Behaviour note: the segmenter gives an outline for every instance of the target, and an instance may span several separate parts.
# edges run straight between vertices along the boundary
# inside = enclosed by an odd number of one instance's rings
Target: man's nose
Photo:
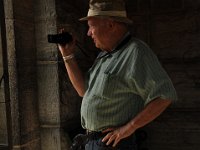
[[[89,28],[87,34],[89,36],[91,36],[91,32]]]

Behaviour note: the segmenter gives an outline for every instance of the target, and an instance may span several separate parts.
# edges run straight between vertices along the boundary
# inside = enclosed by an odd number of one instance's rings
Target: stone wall
[[[83,50],[77,46],[76,57],[84,73],[91,65],[98,51],[87,36],[87,24],[78,22],[78,19],[87,13],[88,1],[73,0],[69,1],[61,0],[35,0],[4,0],[5,4],[7,43],[8,47],[7,51],[8,59],[9,87],[8,90],[10,101],[11,116],[10,121],[12,125],[8,130],[12,135],[11,140],[13,145],[12,149],[48,150],[63,149],[68,149],[70,143],[70,139],[77,133],[82,131],[80,125],[80,116],[79,112],[81,99],[73,88],[66,73],[62,59],[55,45],[47,43],[47,34],[56,32],[63,27],[76,36]],[[179,101],[171,106],[158,118],[148,125],[142,128],[147,134],[147,139],[141,143],[141,147],[151,150],[196,150],[200,148],[200,144],[198,140],[200,135],[200,105],[199,101],[200,93],[200,71],[199,67],[200,61],[200,1],[198,0],[133,0],[126,0],[128,15],[134,22],[133,26],[130,28],[134,35],[149,44],[153,51],[155,52],[174,83],[178,95]],[[3,114],[1,108],[1,115]]]
[[[174,104],[157,119],[143,128],[147,133],[147,140],[143,142],[141,147],[147,147],[153,150],[167,150],[176,149],[189,150],[194,148],[198,149],[200,145],[197,138],[200,134],[199,126],[200,121],[197,117],[200,113],[199,93],[200,85],[200,74],[199,65],[200,51],[199,47],[200,43],[200,1],[179,0],[175,1],[171,0],[166,0],[162,1],[156,0],[126,0],[126,4],[128,12],[128,16],[132,19],[134,23],[131,29],[134,35],[149,44],[152,49],[156,54],[172,80],[177,91],[179,101]],[[91,49],[94,49],[86,35],[87,29],[84,24],[80,25],[77,21],[78,18],[82,17],[82,13],[87,13],[87,3],[79,2],[81,9],[77,6],[78,2],[76,1],[70,2],[60,1],[57,1],[58,19],[58,25],[69,27],[74,32],[75,27],[75,33],[78,33],[79,41],[88,41],[83,44],[87,50],[88,54],[92,53]],[[73,92],[69,91],[70,83],[62,88],[65,97],[70,97]],[[83,57],[79,57],[82,67],[88,65],[87,60]],[[62,112],[67,112],[67,110],[73,110],[75,107],[60,106],[63,108],[69,108]],[[63,120],[67,120],[67,113],[63,113]],[[65,102],[72,104],[71,99],[65,99]],[[67,79],[61,79],[67,81]]]
[[[62,134],[60,126],[61,117],[60,114],[60,101],[59,80],[58,67],[59,65],[57,45],[53,44],[49,44],[47,40],[47,34],[53,34],[57,33],[57,27],[56,18],[57,16],[55,6],[56,1],[52,0],[42,1],[44,0],[38,0],[35,4],[35,35],[37,54],[37,73],[38,93],[38,97],[40,128],[41,146],[41,150],[52,150],[56,149],[60,150],[65,148],[66,149],[70,148],[66,141],[65,142],[66,145],[62,146],[61,139]]]
[[[6,75],[6,85],[8,85],[5,90],[5,94],[7,98],[7,106],[10,106],[9,111],[7,111],[8,120],[9,120],[8,126],[9,138],[10,149],[16,150],[23,149],[40,149],[39,122],[38,118],[37,95],[37,89],[36,62],[35,36],[34,25],[34,20],[33,1],[29,0],[27,1],[9,0],[4,1],[6,33],[2,38],[6,41],[7,47],[4,57],[6,57],[6,68],[8,72]]]
[[[166,0],[162,1],[156,0],[139,0],[135,1],[127,0],[127,6],[130,18],[134,21],[133,30],[135,36],[147,42],[155,52],[174,83],[178,95],[179,101],[171,106],[165,113],[144,128],[148,135],[147,141],[145,143],[150,150],[176,150],[180,149],[182,150],[199,149],[200,145],[197,138],[200,136],[200,119],[196,116],[200,116],[200,105],[199,101],[200,91],[200,68],[199,70],[200,61],[200,1],[180,0],[175,1],[171,0]]]
[[[6,111],[6,104],[5,100],[4,87],[4,83],[3,76],[4,72],[3,63],[3,57],[4,56],[0,55],[0,80],[1,78],[0,87],[0,111],[1,109],[0,114],[0,119],[1,117],[0,126],[0,137],[3,137],[1,138],[0,139],[0,145],[7,145],[8,143],[7,127]],[[1,33],[1,29],[0,31],[0,53],[3,54],[2,48]]]

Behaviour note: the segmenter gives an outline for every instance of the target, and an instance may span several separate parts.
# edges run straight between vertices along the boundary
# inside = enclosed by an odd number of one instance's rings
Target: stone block
[[[160,15],[154,16],[151,31],[151,45],[153,49],[156,53],[161,59],[176,58],[181,58],[185,57],[185,54],[190,55],[194,57],[199,56],[200,54],[199,48],[197,43],[200,43],[200,34],[199,30],[200,28],[199,23],[200,13],[198,14],[191,14],[183,15],[185,14],[164,15]]]
[[[18,19],[21,20],[31,22],[33,21],[34,13],[34,5],[35,1],[31,0],[16,0],[11,2],[13,2],[13,17],[18,20]]]
[[[178,110],[172,111],[170,110],[163,113],[161,116],[145,127],[145,129],[147,132],[148,137],[147,140],[147,144],[149,149],[160,150],[168,150],[170,149],[175,150],[179,149],[184,150],[197,149],[200,147],[199,138],[200,134],[199,125],[200,120],[198,116],[200,115],[200,113],[192,110],[188,110],[184,109],[180,110],[176,109]]]
[[[151,8],[153,12],[158,13],[165,12],[167,13],[172,12],[179,11],[183,9],[183,1],[185,0],[175,0],[177,1],[171,0],[162,0],[164,1],[156,0],[151,0],[151,6],[152,4]]]
[[[52,44],[48,43],[47,35],[50,34],[56,34],[57,32],[57,30],[55,26],[55,20],[50,20],[46,21],[43,21],[37,22],[36,29],[36,37],[37,59],[40,60],[57,60],[58,54],[58,50],[56,44]]]
[[[200,73],[199,64],[191,64],[185,63],[181,64],[170,63],[172,64],[164,64],[164,67],[168,73],[173,82],[177,92],[178,98],[178,102],[172,106],[177,109],[179,108],[186,109],[192,109],[197,110],[200,108],[199,101],[200,93],[199,91],[200,87],[198,86],[200,83]]]
[[[184,0],[184,8],[189,11],[194,10],[192,11],[197,10],[198,10],[200,6],[200,1],[198,0],[192,0],[194,1],[188,0]]]
[[[140,12],[138,6],[139,8],[139,1],[137,0],[132,1],[134,0],[126,0],[126,7],[128,14],[135,13],[136,13]]]
[[[26,143],[19,145],[13,145],[12,150],[40,150],[40,139],[34,139]]]
[[[41,146],[41,150],[68,150],[70,146],[71,142],[67,134],[63,134],[65,133],[58,127],[52,127],[48,126],[50,127],[42,127],[41,130],[41,141],[42,145]]]
[[[0,107],[0,145],[7,145],[8,143],[8,138],[7,129],[7,125],[6,112],[5,103],[2,103],[2,97],[0,97],[0,102],[1,100]]]
[[[56,62],[46,61],[38,61],[38,75],[37,73],[38,79],[38,92],[39,112],[39,116],[41,124],[56,124],[56,125],[60,123],[60,104],[59,87],[58,72],[58,67]]]
[[[45,0],[47,1],[37,0],[39,1],[34,1],[34,9],[35,19],[36,21],[41,20],[45,20],[52,19],[52,18],[56,19],[57,15],[56,14],[55,4],[55,0]]]
[[[36,92],[27,88],[27,90],[20,91],[20,103],[19,101],[20,107],[20,127],[21,141],[22,143],[26,143],[33,140],[34,139],[38,139],[39,137],[39,126],[40,126],[39,122],[37,109],[38,107]]]

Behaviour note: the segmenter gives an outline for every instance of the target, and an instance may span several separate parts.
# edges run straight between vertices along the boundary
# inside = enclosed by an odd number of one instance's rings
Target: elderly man
[[[64,60],[69,77],[74,87],[77,91],[79,95],[83,97],[81,109],[81,123],[83,128],[87,130],[87,133],[90,137],[85,147],[86,150],[106,150],[110,149],[127,150],[137,150],[134,133],[138,129],[149,123],[161,114],[172,102],[176,100],[176,93],[171,81],[159,62],[157,58],[149,47],[143,42],[131,36],[127,27],[132,21],[126,17],[125,7],[123,0],[91,0],[87,17],[81,18],[80,21],[87,20],[89,28],[87,35],[93,39],[96,47],[102,50],[93,65],[88,72],[86,79],[83,76],[78,66],[74,57],[74,50],[75,40],[71,43],[64,46],[59,44],[59,48]]]

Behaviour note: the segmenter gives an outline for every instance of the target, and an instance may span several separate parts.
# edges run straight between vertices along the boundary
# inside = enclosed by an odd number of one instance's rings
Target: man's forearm
[[[101,140],[104,142],[108,145],[114,142],[113,146],[116,146],[118,142],[122,139],[126,138],[133,134],[137,129],[142,127],[149,123],[157,117],[170,105],[171,101],[158,98],[154,100],[145,107],[143,111],[142,111],[135,117],[125,125],[117,128],[109,128],[103,131],[103,133],[107,133],[107,135]]]
[[[144,126],[152,121],[156,118],[171,104],[171,100],[166,100],[159,98],[158,98],[154,100],[147,105],[142,112],[141,112],[133,119],[128,123],[128,126],[130,126],[130,130],[134,133],[136,129],[140,128]]]
[[[79,96],[83,97],[83,96],[85,92],[85,88],[84,79],[81,71],[75,59],[74,58],[72,59],[67,62],[65,62],[65,66],[67,70],[68,74],[69,77],[73,85],[77,92],[78,92]]]
[[[74,57],[75,46],[76,42],[75,38],[73,36],[73,41],[64,45],[60,44],[58,44],[58,47],[61,53],[62,54],[66,69],[67,69],[68,75],[71,81],[71,82],[81,98],[83,96],[85,92],[84,79],[81,71]],[[64,31],[64,29],[62,29],[61,28],[60,33],[63,33]]]

